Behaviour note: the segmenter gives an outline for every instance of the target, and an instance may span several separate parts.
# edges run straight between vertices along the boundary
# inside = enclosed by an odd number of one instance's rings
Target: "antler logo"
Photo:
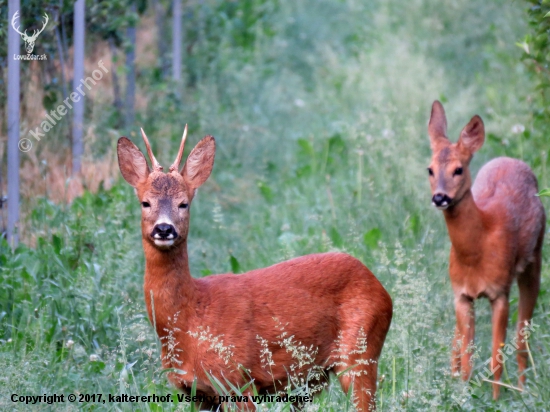
[[[11,24],[15,31],[20,34],[22,38],[25,43],[25,47],[28,54],[31,54],[34,48],[36,39],[39,35],[45,28],[49,20],[48,16],[45,12],[44,16],[44,22],[43,27],[39,30],[34,30],[32,36],[27,35],[27,31],[23,32],[19,31],[19,25],[16,29],[16,22],[19,17],[19,10],[13,16]]]

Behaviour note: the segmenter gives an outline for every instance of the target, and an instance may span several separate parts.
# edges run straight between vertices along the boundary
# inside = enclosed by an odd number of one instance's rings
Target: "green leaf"
[[[550,197],[550,188],[548,188],[541,190],[537,195],[537,196],[542,197]]]
[[[101,372],[105,367],[106,365],[103,361],[99,360],[97,361],[90,361],[88,368],[90,372],[97,373]]]
[[[410,217],[408,224],[409,229],[416,235],[418,235],[420,230],[420,219],[418,215],[415,214],[411,216]]]
[[[230,254],[230,261],[231,269],[233,273],[239,273],[240,271],[240,265],[238,261],[234,256]]]
[[[162,405],[151,402],[149,403],[148,404],[148,408],[153,412],[161,412],[165,409],[164,408]],[[176,400],[177,402],[177,399]]]
[[[53,235],[52,238],[52,243],[54,248],[54,252],[58,255],[60,254],[63,244],[63,240],[58,236],[57,235]]]
[[[501,143],[502,143],[502,138],[493,133],[487,133],[487,139],[494,142]]]
[[[301,167],[298,167],[295,172],[297,178],[303,177],[310,176],[312,173],[312,169],[311,165],[305,165]]]
[[[191,396],[195,396],[196,394],[197,380],[196,377],[193,381],[191,389]],[[192,402],[191,405],[191,412],[196,412],[196,406],[194,402]]]
[[[265,199],[269,202],[273,200],[274,196],[272,189],[267,185],[260,181],[257,184],[260,191],[260,192]]]
[[[530,54],[530,51],[529,44],[525,41],[521,42],[516,42],[516,46],[521,47],[519,48],[523,49],[526,54]]]
[[[329,235],[335,247],[342,247],[343,243],[343,240],[340,234],[335,227],[332,227],[329,231]]]
[[[308,140],[302,138],[297,140],[297,143],[299,146],[303,155],[307,157],[313,157],[315,155],[312,143]]]
[[[378,248],[378,243],[381,238],[381,232],[379,228],[373,228],[364,234],[363,241],[366,246],[370,249],[374,249]]]

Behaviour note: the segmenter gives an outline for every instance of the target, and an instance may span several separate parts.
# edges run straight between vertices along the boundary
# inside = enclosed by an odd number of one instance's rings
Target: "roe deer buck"
[[[461,375],[464,380],[468,380],[472,371],[470,346],[473,342],[475,322],[473,300],[484,296],[490,300],[492,311],[492,350],[491,369],[495,381],[499,381],[502,371],[502,356],[498,357],[499,351],[505,340],[509,308],[509,294],[515,277],[519,287],[518,353],[517,358],[520,376],[520,387],[525,381],[524,371],[527,365],[526,340],[520,330],[531,320],[540,287],[541,252],[545,227],[545,213],[537,192],[537,180],[530,168],[520,160],[504,157],[493,159],[481,168],[472,187],[469,164],[474,152],[481,148],[485,137],[483,121],[478,115],[474,116],[461,132],[458,142],[453,144],[446,138],[447,126],[444,108],[438,100],[433,103],[428,129],[432,153],[431,163],[428,169],[433,205],[443,211],[451,242],[449,273],[455,297],[456,325],[453,343],[452,370],[454,375]],[[499,385],[493,382],[493,398],[497,399],[499,395]]]
[[[377,363],[392,318],[392,302],[388,293],[368,268],[355,258],[341,253],[330,253],[309,255],[239,275],[223,274],[197,279],[191,277],[188,261],[187,244],[191,204],[197,190],[209,177],[214,164],[215,141],[212,136],[205,136],[190,153],[182,170],[178,170],[184,148],[187,126],[176,159],[166,174],[156,160],[143,129],[142,134],[152,166],[152,171],[139,149],[128,138],[120,137],[117,149],[120,170],[126,181],[134,187],[142,207],[142,240],[146,261],[144,291],[149,318],[162,342],[162,362],[164,367],[178,370],[169,374],[170,381],[180,389],[188,392],[195,381],[198,395],[220,396],[208,375],[240,387],[252,380],[260,393],[284,389],[289,382],[289,373],[305,373],[315,365],[319,370],[340,373],[339,380],[346,393],[352,384],[354,400],[362,411],[373,409],[377,380]],[[311,361],[299,365],[288,347],[282,344],[283,337],[297,346],[311,349]],[[262,360],[263,349],[269,350],[271,358],[267,365]],[[253,408],[251,401],[240,406]],[[218,406],[218,402],[213,401],[208,407]],[[363,351],[356,347],[362,341]]]

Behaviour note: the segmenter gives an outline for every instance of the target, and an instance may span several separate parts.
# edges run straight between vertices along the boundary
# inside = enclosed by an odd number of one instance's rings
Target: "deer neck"
[[[444,210],[444,214],[449,234],[454,251],[460,260],[467,264],[475,264],[482,255],[482,247],[484,236],[483,222],[481,213],[474,200],[471,190],[469,188],[462,199],[456,204]]]
[[[186,240],[179,245],[169,250],[160,250],[151,245],[148,240],[143,240],[143,244],[146,260],[144,287],[145,298],[150,321],[155,326],[159,336],[163,336],[168,334],[167,330],[173,329],[176,321],[179,329],[184,328],[189,315],[190,306],[197,292],[197,287],[190,273],[188,261],[187,246]]]

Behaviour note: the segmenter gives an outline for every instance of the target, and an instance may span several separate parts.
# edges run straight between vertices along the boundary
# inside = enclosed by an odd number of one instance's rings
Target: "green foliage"
[[[546,0],[528,0],[530,5],[528,14],[529,18],[530,31],[518,45],[523,49],[523,59],[535,83],[535,88],[532,97],[532,106],[533,126],[532,137],[530,132],[525,130],[525,137],[530,140],[535,150],[541,152],[541,162],[550,165],[550,158],[548,154],[548,136],[550,132],[550,13],[550,3]]]
[[[44,338],[48,344],[55,342],[61,343],[70,337],[74,340],[91,342],[111,339],[117,335],[116,312],[119,302],[104,294],[113,288],[122,287],[108,274],[122,263],[114,247],[121,239],[122,232],[128,224],[122,219],[118,220],[118,228],[104,226],[105,220],[97,211],[114,211],[121,201],[120,188],[107,192],[101,192],[96,195],[86,194],[77,200],[67,209],[52,204],[44,199],[36,205],[31,221],[37,233],[36,247],[32,249],[22,246],[2,267],[2,283],[5,287],[0,292],[0,311],[13,325],[27,322],[26,313],[34,313],[36,317],[43,317],[54,321],[48,328]],[[17,332],[17,342],[28,344],[35,338],[30,334]],[[15,339],[13,335],[18,329],[2,329],[4,336]],[[3,242],[2,251],[5,260],[10,256],[7,245]],[[48,226],[41,229],[46,221]]]
[[[229,259],[232,273],[236,273],[235,274],[240,272],[240,265],[237,259],[232,255],[230,255]]]
[[[364,234],[363,240],[365,244],[368,248],[374,249],[378,247],[378,243],[380,240],[382,235],[380,229],[376,228],[373,228]]]
[[[389,291],[394,301],[394,318],[379,364],[379,410],[543,410],[550,401],[549,291],[548,239],[545,244],[541,293],[534,317],[541,330],[533,335],[531,349],[537,367],[527,371],[528,384],[523,394],[503,388],[501,401],[492,402],[490,385],[484,383],[460,404],[453,399],[465,386],[450,376],[450,348],[455,319],[448,274],[449,241],[441,214],[430,206],[429,188],[425,170],[430,158],[426,127],[431,102],[437,98],[446,101],[450,136],[455,139],[469,117],[478,112],[484,119],[489,138],[472,162],[474,171],[489,158],[501,155],[521,156],[533,167],[543,186],[547,177],[541,151],[546,142],[540,126],[530,128],[532,106],[525,96],[534,86],[524,71],[515,42],[528,28],[522,4],[513,2],[432,0],[367,2],[316,0],[276,3],[252,0],[243,2],[208,1],[188,3],[183,10],[186,30],[185,89],[180,98],[169,82],[159,80],[156,63],[139,67],[139,87],[147,108],[137,114],[136,127],[145,124],[158,160],[165,166],[173,161],[185,122],[190,124],[186,154],[204,134],[214,134],[218,146],[213,174],[192,202],[189,241],[190,270],[196,277],[228,272],[240,273],[308,253],[340,250],[362,259]],[[24,222],[32,234],[29,244],[12,253],[4,242],[0,244],[0,370],[0,408],[13,409],[9,393],[81,393],[176,394],[161,369],[159,343],[144,310],[142,283],[144,266],[139,227],[140,210],[131,188],[122,180],[111,189],[87,194],[64,207],[43,199],[24,199],[29,214]],[[483,369],[491,347],[490,305],[482,299],[477,305],[475,374]],[[127,24],[117,8],[123,3],[89,4],[96,39]],[[120,134],[112,120],[113,106],[97,104],[90,118],[96,134],[105,136],[103,151]],[[316,400],[311,410],[340,411],[351,404],[334,379],[331,386]],[[189,404],[136,405],[135,410],[194,410]],[[506,383],[517,385],[516,362],[508,360]],[[89,410],[128,409],[128,404],[89,405]],[[511,318],[517,317],[517,288],[513,288]],[[510,132],[515,124],[527,125],[522,133]],[[508,341],[515,328],[510,321]],[[136,134],[130,137],[143,148]]]
[[[187,21],[193,21],[195,24],[185,24],[185,40],[188,53],[186,61],[189,84],[193,86],[205,75],[204,69],[217,67],[220,57],[219,46],[233,49],[238,52],[241,59],[249,60],[253,54],[259,37],[274,37],[274,28],[270,18],[278,7],[278,1],[258,0],[246,0],[231,2],[220,0],[212,0],[203,2],[198,2],[187,8]]]
[[[541,102],[548,102],[550,87],[549,65],[550,61],[549,53],[550,49],[550,39],[549,37],[550,23],[549,15],[550,11],[550,2],[543,0],[530,0],[529,17],[529,21],[531,33],[527,34],[522,42],[517,44],[524,50],[524,58],[531,72],[535,76]],[[548,117],[543,118],[543,112],[537,113],[538,120],[544,120],[548,123]],[[549,110],[546,108],[541,108],[541,110]]]
[[[124,42],[125,35],[124,30],[137,24],[139,16],[146,11],[148,2],[144,0],[137,1],[131,0],[99,1],[95,0],[88,3],[86,11],[89,24],[87,25],[88,33],[95,39],[99,39],[106,40],[113,39],[116,45],[128,47]],[[132,3],[136,3],[136,9],[137,13],[133,12],[130,6]]]
[[[297,162],[295,172],[297,177],[309,176],[317,174],[326,175],[332,175],[336,173],[341,161],[349,154],[347,146],[345,141],[340,134],[335,134],[327,138],[319,139],[307,139],[301,138],[296,141],[299,147],[297,155]]]

